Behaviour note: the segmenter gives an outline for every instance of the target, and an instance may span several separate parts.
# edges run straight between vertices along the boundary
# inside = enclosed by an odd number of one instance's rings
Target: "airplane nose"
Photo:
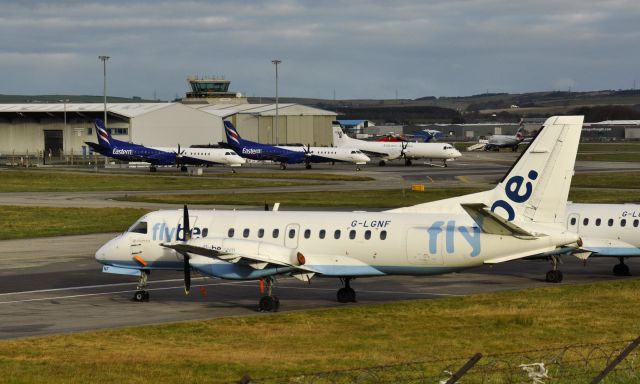
[[[110,248],[110,244],[111,240],[103,245],[96,251],[95,256],[96,261],[100,262],[105,260],[107,256],[108,252]]]

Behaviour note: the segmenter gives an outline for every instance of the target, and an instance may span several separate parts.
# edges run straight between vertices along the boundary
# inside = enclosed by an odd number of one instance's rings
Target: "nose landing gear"
[[[149,271],[142,270],[140,276],[136,291],[133,297],[132,296],[132,301],[141,302],[149,302],[149,293],[145,289],[147,285],[148,275],[149,277]]]

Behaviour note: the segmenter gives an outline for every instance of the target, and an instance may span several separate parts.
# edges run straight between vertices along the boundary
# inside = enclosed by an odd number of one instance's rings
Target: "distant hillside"
[[[81,95],[0,95],[0,103],[5,104],[37,103],[58,103],[65,99],[72,103],[102,103],[104,100],[103,96]],[[107,101],[111,103],[137,103],[164,102],[159,100],[149,100],[136,97],[129,98],[108,96]]]

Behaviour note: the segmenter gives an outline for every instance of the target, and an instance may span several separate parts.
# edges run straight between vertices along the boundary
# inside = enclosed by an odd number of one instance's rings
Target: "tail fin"
[[[350,139],[343,131],[341,127],[342,126],[335,125],[332,127],[333,131],[333,145],[337,147],[341,147],[348,146],[348,142]]]
[[[516,140],[519,142],[523,140],[524,138],[524,123],[522,118],[519,123],[519,127],[516,133]]]
[[[228,121],[224,121],[226,138],[227,138],[227,143],[233,147],[238,147],[242,146],[242,139],[238,133],[236,129],[232,123]]]
[[[583,120],[583,116],[556,116],[548,119],[535,138],[514,164],[499,184],[492,190],[391,210],[389,212],[408,212],[419,213],[440,212],[461,213],[472,204],[481,204],[508,221],[520,223],[534,222],[539,223],[562,223],[570,187]]]
[[[100,145],[107,148],[111,147],[112,138],[105,126],[103,121],[100,119],[96,119],[94,124],[98,141]]]
[[[491,211],[495,212],[503,216],[509,221],[528,221],[550,223],[562,221],[571,182],[583,121],[583,116],[557,116],[548,118],[536,137],[503,179],[493,191],[490,202]]]

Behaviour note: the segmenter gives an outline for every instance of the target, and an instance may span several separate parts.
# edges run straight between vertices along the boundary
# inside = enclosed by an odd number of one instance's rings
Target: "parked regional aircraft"
[[[615,276],[630,276],[629,266],[624,263],[626,257],[640,257],[640,205],[634,204],[568,204],[566,212],[566,223],[567,229],[579,234],[583,241],[582,252],[587,252],[577,256],[582,258],[591,257],[604,257],[617,258],[620,262],[612,268]]]
[[[355,277],[393,275],[436,275],[548,253],[552,253],[581,243],[578,235],[565,229],[563,219],[583,120],[582,116],[549,117],[540,133],[497,186],[492,190],[384,212],[326,212],[236,211],[186,210],[162,210],[146,214],[130,227],[128,231],[109,241],[96,252],[96,260],[105,266],[102,271],[140,276],[135,300],[148,300],[149,295],[145,290],[148,273],[155,269],[184,269],[185,292],[190,290],[191,268],[209,277],[243,280],[259,280],[266,285],[266,294],[260,299],[259,309],[265,311],[277,310],[280,301],[272,292],[275,276],[291,276],[309,282],[315,275],[340,278],[345,286],[337,291],[338,302],[354,302],[356,295],[350,284]]]
[[[287,164],[305,163],[306,169],[311,169],[311,163],[342,162],[351,162],[358,166],[355,170],[360,170],[359,166],[367,163],[371,159],[356,148],[350,148],[298,146],[276,146],[259,143],[242,139],[231,122],[225,121],[225,131],[228,145],[242,156],[246,158],[257,160],[269,160],[279,162],[282,170],[286,169]]]
[[[425,158],[432,159],[442,159],[444,167],[447,165],[447,160],[451,160],[461,156],[460,152],[454,148],[451,144],[443,143],[392,142],[382,142],[359,140],[348,137],[342,130],[341,126],[333,126],[333,137],[334,145],[338,147],[345,147],[356,148],[367,154],[380,157],[379,165],[384,166],[387,161],[402,158],[405,160],[405,165],[411,165],[413,159]]]
[[[96,134],[98,139],[98,144],[91,142],[84,142],[95,151],[105,156],[125,161],[138,161],[150,163],[150,171],[155,173],[157,165],[173,165],[180,166],[182,171],[186,171],[186,165],[200,165],[221,164],[228,165],[232,167],[244,164],[247,160],[237,155],[232,149],[216,148],[186,148],[180,149],[180,145],[176,148],[168,147],[148,147],[113,139],[105,127],[102,120],[96,118],[95,125]]]
[[[520,143],[524,141],[524,125],[521,119],[519,127],[515,135],[494,135],[490,136],[484,148],[485,151],[497,151],[501,148],[511,148],[513,152],[516,152]]]

